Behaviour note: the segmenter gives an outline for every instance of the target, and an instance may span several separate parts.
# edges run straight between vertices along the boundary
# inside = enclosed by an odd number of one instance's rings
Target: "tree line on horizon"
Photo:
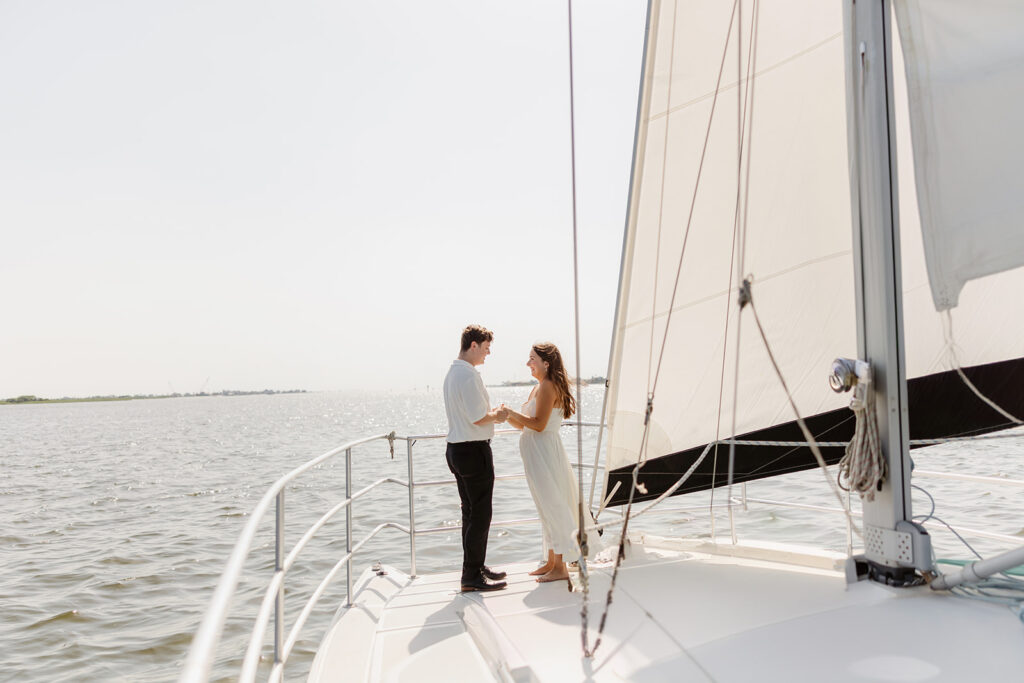
[[[188,397],[217,396],[268,395],[279,394],[308,393],[303,389],[279,390],[266,389],[254,391],[234,390],[226,390],[213,392],[154,394],[110,395],[82,397],[43,398],[32,395],[24,395],[0,400],[0,404],[15,404],[69,402],[110,401]]]

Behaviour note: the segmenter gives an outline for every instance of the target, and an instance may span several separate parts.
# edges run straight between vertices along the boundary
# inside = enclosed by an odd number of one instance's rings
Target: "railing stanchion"
[[[275,573],[284,571],[284,518],[285,514],[284,487],[278,493],[276,497],[275,559]],[[274,664],[280,663],[283,652],[284,624],[284,582],[282,578],[275,602],[274,647]]]
[[[851,510],[851,490],[847,489],[846,494],[845,507],[846,515],[847,547],[847,556],[850,557],[853,553],[853,532]]]
[[[352,492],[351,473],[351,448],[345,450],[345,492],[346,500],[351,499]],[[346,509],[346,554],[350,554],[352,549],[352,504],[350,503]],[[350,555],[346,563],[346,606],[351,606],[352,590],[352,560]]]
[[[731,541],[732,545],[737,545],[738,541],[735,522],[734,511],[734,500],[730,499],[727,507],[730,530]]]
[[[414,440],[410,438],[407,442],[408,478],[409,514],[410,563],[410,578],[416,578],[416,536],[415,515],[414,492],[415,488],[414,479],[413,452]]]
[[[393,432],[367,437],[346,443],[300,465],[277,480],[259,500],[236,543],[193,641],[179,679],[180,683],[192,683],[209,679],[233,594],[237,592],[244,567],[259,529],[265,524],[271,504],[276,506],[275,533],[275,572],[265,593],[242,666],[242,680],[254,680],[269,624],[271,605],[274,609],[274,665],[270,673],[271,681],[284,680],[284,666],[311,608],[309,604],[302,611],[293,627],[294,633],[286,636],[284,626],[285,574],[300,552],[316,531],[344,507],[346,514],[346,607],[352,607],[352,555],[383,528],[395,528],[410,534],[410,575],[416,577],[415,515],[413,446],[418,439],[444,439],[447,434],[428,434],[415,437],[401,437],[407,441],[409,481],[405,482],[390,478],[382,479],[357,493],[357,498],[382,483],[406,484],[409,489],[409,530],[390,522],[379,526],[359,543],[353,543],[352,448],[373,441],[396,439]],[[285,489],[294,479],[342,453],[345,457],[345,500],[338,503],[294,544],[290,556],[286,556],[284,543],[285,523]],[[448,533],[447,526],[435,529],[423,529],[419,533]],[[332,581],[341,567],[339,562],[328,575],[328,581]],[[423,483],[427,485],[453,484],[454,480]],[[510,524],[531,523],[539,520],[513,520]],[[517,433],[512,429],[496,431],[500,434]],[[583,422],[586,427],[601,425]]]

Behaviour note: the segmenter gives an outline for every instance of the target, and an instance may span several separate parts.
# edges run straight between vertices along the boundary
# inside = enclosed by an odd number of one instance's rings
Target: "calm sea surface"
[[[423,434],[444,432],[446,424],[439,390],[414,393],[362,394],[324,393],[142,400],[123,402],[0,406],[0,549],[0,681],[171,681],[177,677],[189,645],[237,537],[263,492],[284,472],[347,441],[376,433]],[[936,496],[936,515],[953,525],[1024,537],[1021,488],[921,478],[915,481]],[[235,678],[254,615],[273,568],[273,512],[263,523],[221,641],[214,679]],[[740,537],[792,541],[846,550],[846,531],[840,515],[766,506],[736,513]],[[917,468],[1024,480],[1024,437],[966,445],[947,445],[914,452]],[[300,478],[286,493],[286,540],[289,545],[344,494],[344,460],[340,457]],[[321,578],[344,553],[344,515],[340,515],[315,538],[287,578],[286,624],[291,622]],[[356,448],[352,470],[353,491],[383,477],[408,478],[405,442],[396,442],[393,458],[385,441]],[[750,497],[836,506],[819,471],[748,484]],[[408,524],[407,489],[390,483],[355,502],[356,539],[384,520]],[[343,572],[307,624],[288,666],[288,679],[303,680],[320,638],[345,592]],[[540,558],[539,526],[492,527],[488,557],[491,565]],[[417,528],[452,526],[459,520],[458,496],[453,486],[433,486],[416,491]],[[705,508],[652,514],[631,523],[631,528],[669,535],[708,536],[712,519]],[[459,530],[418,538],[417,569],[420,574],[460,567]],[[377,559],[409,571],[409,538],[396,530],[385,530],[356,556],[357,573]],[[495,486],[495,521],[536,515],[524,480],[511,480]],[[414,448],[415,475],[418,481],[449,479],[441,441],[419,441]],[[495,439],[497,474],[521,472],[516,437]],[[938,555],[966,559],[970,552],[948,532],[932,530]],[[584,420],[596,420],[604,388],[584,389]],[[519,404],[529,391],[525,388],[491,389],[492,401]],[[707,506],[706,494],[669,500],[674,508]],[[596,446],[596,429],[585,429],[584,459],[592,462]],[[1007,548],[1006,543],[969,538],[984,554]],[[562,437],[575,461],[575,432],[565,429]],[[931,503],[915,491],[915,512],[928,512]],[[726,514],[716,514],[717,533],[729,534]]]

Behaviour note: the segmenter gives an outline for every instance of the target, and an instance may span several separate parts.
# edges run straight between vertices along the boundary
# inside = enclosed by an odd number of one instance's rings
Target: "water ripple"
[[[0,546],[7,552],[0,566],[0,643],[0,672],[18,672],[17,680],[106,680],[167,681],[176,675],[230,553],[257,500],[281,474],[347,440],[380,431],[442,432],[445,421],[440,391],[376,395],[314,394],[166,399],[161,400],[1,407],[5,433]],[[236,674],[266,584],[274,570],[273,511],[261,525],[226,624],[213,678],[230,681]],[[1022,536],[1020,503],[1012,490],[986,485],[965,496],[942,496],[959,489],[945,480],[927,480],[948,522]],[[417,570],[430,573],[457,565],[461,551],[458,497],[451,487],[432,487],[416,491],[417,526],[452,528],[418,545]],[[345,492],[344,460],[339,458],[311,472],[286,490],[285,541],[292,543]],[[805,540],[841,550],[846,547],[843,523],[805,511],[753,509],[737,515],[751,534],[778,540]],[[289,575],[286,614],[295,615],[318,582],[344,552],[344,512],[318,534]],[[987,449],[983,465],[958,445],[914,452],[922,468],[1024,478],[1024,468],[1011,442]],[[383,519],[408,524],[407,492],[384,487],[353,503],[354,531],[359,539]],[[491,535],[487,561],[493,564],[539,559],[542,541],[536,525],[498,528]],[[408,477],[404,446],[392,459],[386,444],[370,444],[355,450],[352,466],[354,489],[385,476]],[[343,593],[343,580],[328,589],[322,609],[313,613],[289,663],[289,679],[302,677]],[[752,496],[831,504],[818,472],[748,485]],[[709,516],[690,511],[637,519],[637,529],[706,537]],[[536,516],[525,480],[503,481],[495,492],[495,520]],[[390,529],[366,544],[356,566],[379,560],[408,570],[408,539]],[[414,461],[417,479],[449,479],[441,441],[418,443]],[[501,475],[522,471],[514,438],[494,443],[496,468]],[[963,557],[966,551],[936,532],[936,551],[950,557]],[[526,389],[492,389],[495,402],[522,403]],[[584,390],[585,413],[596,414],[602,392]],[[585,447],[593,454],[596,431],[585,438]],[[689,506],[707,503],[699,494],[685,501]],[[720,516],[717,533],[729,527]]]
[[[90,620],[81,614],[75,609],[71,609],[27,625],[25,628],[30,630],[53,624],[68,622],[84,623]]]

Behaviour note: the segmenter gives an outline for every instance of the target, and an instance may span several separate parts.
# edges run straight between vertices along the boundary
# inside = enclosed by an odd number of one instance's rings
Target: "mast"
[[[895,123],[892,82],[891,0],[844,0],[844,32],[846,60],[847,108],[858,341],[858,356],[872,365],[871,383],[882,451],[887,461],[888,475],[871,501],[863,500],[865,554],[855,566],[856,575],[898,585],[913,579],[914,570],[931,570],[930,538],[921,526],[912,522],[908,414],[897,190]]]

